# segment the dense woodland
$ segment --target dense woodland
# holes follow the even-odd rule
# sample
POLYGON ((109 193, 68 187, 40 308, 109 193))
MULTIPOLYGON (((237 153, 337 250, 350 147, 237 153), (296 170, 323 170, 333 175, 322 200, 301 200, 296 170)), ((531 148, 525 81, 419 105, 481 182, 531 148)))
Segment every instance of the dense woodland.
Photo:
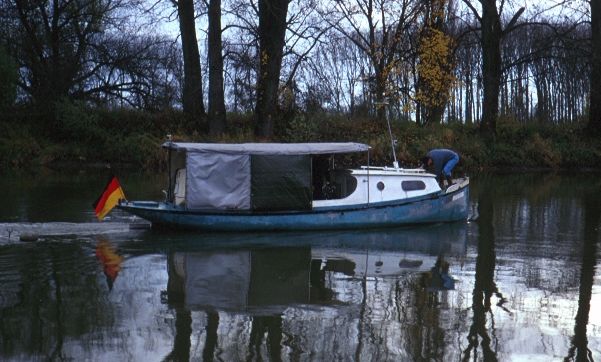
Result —
POLYGON ((153 150, 167 133, 189 140, 220 141, 362 141, 371 143, 383 161, 387 161, 386 119, 391 122, 400 160, 409 162, 429 147, 442 146, 461 150, 467 167, 506 166, 577 167, 601 167, 601 30, 599 26, 600 0, 525 2, 506 0, 177 0, 0 0, 0 146, 3 166, 62 161, 125 161, 152 166, 153 150))

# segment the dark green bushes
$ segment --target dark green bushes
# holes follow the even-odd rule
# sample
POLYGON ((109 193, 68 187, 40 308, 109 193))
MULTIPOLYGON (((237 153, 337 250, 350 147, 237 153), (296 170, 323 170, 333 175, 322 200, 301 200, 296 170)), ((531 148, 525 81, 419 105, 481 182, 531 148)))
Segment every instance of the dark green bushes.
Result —
MULTIPOLYGON (((207 121, 192 123, 179 111, 151 113, 123 108, 109 109, 91 108, 80 102, 65 100, 57 104, 52 115, 25 109, 16 109, 0 121, 0 168, 6 169, 40 165, 57 165, 65 163, 81 165, 100 164, 118 164, 149 169, 159 169, 165 166, 165 155, 159 147, 169 133, 177 140, 208 142, 257 142, 254 136, 254 122, 251 114, 228 114, 227 134, 215 140, 207 136, 207 121)), ((505 168, 551 169, 568 168, 601 168, 601 141, 588 137, 580 127, 574 124, 557 126, 523 125, 500 119, 495 139, 483 139, 476 126, 456 124, 421 127, 410 121, 392 121, 393 138, 397 140, 395 148, 397 158, 402 167, 415 167, 420 157, 432 148, 451 148, 462 154, 459 168, 468 171, 505 168)), ((392 165, 391 143, 386 123, 376 121, 366 117, 351 119, 343 116, 322 114, 318 116, 297 115, 277 127, 278 133, 270 142, 363 142, 371 145, 370 162, 374 165, 392 165)))
POLYGON ((4 169, 19 168, 27 166, 32 163, 37 162, 41 153, 42 147, 27 125, 19 127, 14 127, 4 123, 0 123, 0 167, 4 169))

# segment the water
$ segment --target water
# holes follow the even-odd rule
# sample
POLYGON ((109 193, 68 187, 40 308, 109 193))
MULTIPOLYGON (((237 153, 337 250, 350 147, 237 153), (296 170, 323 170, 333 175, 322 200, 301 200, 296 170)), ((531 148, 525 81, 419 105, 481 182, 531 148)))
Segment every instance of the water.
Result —
MULTIPOLYGON (((478 221, 396 229, 302 233, 227 234, 180 233, 130 229, 131 217, 115 211, 108 222, 97 223, 90 207, 107 180, 104 172, 4 176, 0 183, 6 195, 0 217, 0 360, 17 361, 55 360, 132 361, 190 360, 395 361, 456 361, 469 360, 532 361, 601 359, 601 281, 598 276, 601 205, 599 174, 566 175, 538 174, 479 176, 472 179, 471 204, 478 221), (444 280, 430 271, 439 258, 449 268, 444 280), (20 242, 19 235, 34 232, 40 239, 36 242, 20 242)), ((120 177, 128 199, 161 199, 164 177, 129 173, 120 177)))

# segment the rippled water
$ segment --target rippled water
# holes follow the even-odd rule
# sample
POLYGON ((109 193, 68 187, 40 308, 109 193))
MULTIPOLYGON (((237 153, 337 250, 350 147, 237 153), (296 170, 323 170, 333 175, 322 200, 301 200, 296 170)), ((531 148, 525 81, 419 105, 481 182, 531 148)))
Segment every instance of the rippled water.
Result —
MULTIPOLYGON (((538 174, 481 176, 472 178, 472 209, 476 221, 395 229, 298 233, 233 234, 178 233, 130 228, 131 217, 115 212, 108 222, 96 223, 90 207, 107 180, 92 172, 69 176, 52 174, 8 176, 0 183, 9 192, 0 219, 0 360, 19 361, 43 360, 146 361, 181 360, 405 361, 518 360, 531 361, 601 359, 601 282, 598 275, 601 204, 599 174, 565 175, 538 174), (431 270, 438 261, 449 270, 441 276, 431 270), (37 235, 37 242, 18 241, 24 232, 37 235)), ((162 177, 132 174, 121 177, 127 197, 160 199, 162 177)))

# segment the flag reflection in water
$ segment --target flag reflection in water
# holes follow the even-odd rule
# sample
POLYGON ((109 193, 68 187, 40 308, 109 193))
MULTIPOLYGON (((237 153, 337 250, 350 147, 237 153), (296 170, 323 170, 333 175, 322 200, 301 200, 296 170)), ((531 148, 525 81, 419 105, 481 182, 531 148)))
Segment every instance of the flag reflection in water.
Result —
POLYGON ((123 257, 116 252, 116 248, 107 240, 103 238, 99 238, 98 242, 96 246, 96 256, 102 265, 109 289, 111 290, 120 270, 121 270, 121 265, 123 261, 123 257))

